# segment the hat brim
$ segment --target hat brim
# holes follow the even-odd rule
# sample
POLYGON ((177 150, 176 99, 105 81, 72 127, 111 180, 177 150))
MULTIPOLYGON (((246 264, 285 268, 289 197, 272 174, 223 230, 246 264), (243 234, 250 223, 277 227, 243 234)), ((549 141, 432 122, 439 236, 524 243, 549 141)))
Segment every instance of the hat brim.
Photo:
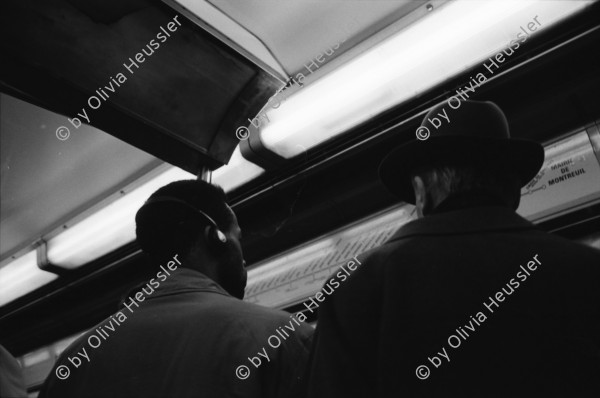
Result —
POLYGON ((441 136, 431 137, 424 141, 412 141, 393 150, 384 158, 379 167, 379 178, 387 189, 401 200, 411 204, 415 203, 414 193, 410 179, 410 173, 418 168, 441 161, 467 161, 474 164, 488 165, 494 169, 507 170, 517 174, 523 187, 538 173, 544 162, 544 150, 542 145, 532 141, 516 139, 502 139, 484 138, 480 139, 470 136, 441 136))

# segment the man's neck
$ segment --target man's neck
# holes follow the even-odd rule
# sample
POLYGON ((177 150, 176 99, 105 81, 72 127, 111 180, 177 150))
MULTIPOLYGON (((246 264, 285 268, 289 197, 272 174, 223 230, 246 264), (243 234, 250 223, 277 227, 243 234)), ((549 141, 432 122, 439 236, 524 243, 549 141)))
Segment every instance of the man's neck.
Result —
POLYGON ((467 192, 463 192, 449 195, 432 210, 429 214, 436 214, 445 212, 458 210, 475 207, 486 206, 503 206, 508 207, 508 205, 501 199, 493 195, 478 191, 471 191, 467 192))

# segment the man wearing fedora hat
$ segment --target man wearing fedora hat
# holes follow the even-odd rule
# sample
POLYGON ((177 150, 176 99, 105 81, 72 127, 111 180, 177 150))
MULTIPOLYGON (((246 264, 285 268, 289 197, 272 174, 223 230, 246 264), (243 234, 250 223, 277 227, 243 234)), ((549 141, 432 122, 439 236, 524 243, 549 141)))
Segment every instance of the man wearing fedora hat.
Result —
MULTIPOLYGON (((319 307, 319 319, 312 352, 309 382, 309 397, 384 397, 413 396, 431 397, 600 396, 600 251, 543 232, 515 213, 520 201, 520 188, 536 175, 544 160, 543 147, 537 143, 510 138, 507 119, 498 106, 490 102, 464 101, 459 108, 449 111, 450 122, 433 131, 428 141, 415 140, 393 150, 381 163, 379 173, 383 184, 401 200, 415 205, 419 219, 405 225, 383 246, 363 255, 362 266, 319 307)), ((422 126, 443 109, 444 104, 432 108, 423 121, 422 126)))

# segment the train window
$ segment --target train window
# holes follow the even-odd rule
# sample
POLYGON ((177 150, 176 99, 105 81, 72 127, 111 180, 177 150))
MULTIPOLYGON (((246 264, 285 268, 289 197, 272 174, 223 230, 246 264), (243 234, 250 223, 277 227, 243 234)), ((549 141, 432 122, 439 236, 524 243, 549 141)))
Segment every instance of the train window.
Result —
POLYGON ((362 253, 378 246, 391 237, 400 226, 413 219, 413 206, 404 206, 391 209, 355 224, 350 225, 291 251, 257 264, 248 271, 249 282, 246 291, 246 300, 268 306, 282 308, 296 304, 320 289, 324 280, 338 268, 362 253))
MULTIPOLYGON (((28 384, 31 390, 37 389, 48 375, 56 360, 63 350, 78 337, 82 334, 80 333, 63 339, 53 344, 28 353, 18 359, 22 366, 25 372, 24 377, 28 384)), ((31 396, 37 396, 37 393, 33 392, 31 396)))

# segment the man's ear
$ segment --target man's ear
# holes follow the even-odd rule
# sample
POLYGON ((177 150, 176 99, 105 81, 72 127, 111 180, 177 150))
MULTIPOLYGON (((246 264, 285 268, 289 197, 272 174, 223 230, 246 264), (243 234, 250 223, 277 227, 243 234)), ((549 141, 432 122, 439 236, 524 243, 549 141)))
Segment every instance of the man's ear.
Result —
POLYGON ((423 180, 420 176, 411 176, 411 181, 413 188, 415 196, 415 206, 417 210, 417 214, 418 218, 422 218, 424 214, 423 211, 426 207, 428 198, 427 199, 425 184, 423 180))

